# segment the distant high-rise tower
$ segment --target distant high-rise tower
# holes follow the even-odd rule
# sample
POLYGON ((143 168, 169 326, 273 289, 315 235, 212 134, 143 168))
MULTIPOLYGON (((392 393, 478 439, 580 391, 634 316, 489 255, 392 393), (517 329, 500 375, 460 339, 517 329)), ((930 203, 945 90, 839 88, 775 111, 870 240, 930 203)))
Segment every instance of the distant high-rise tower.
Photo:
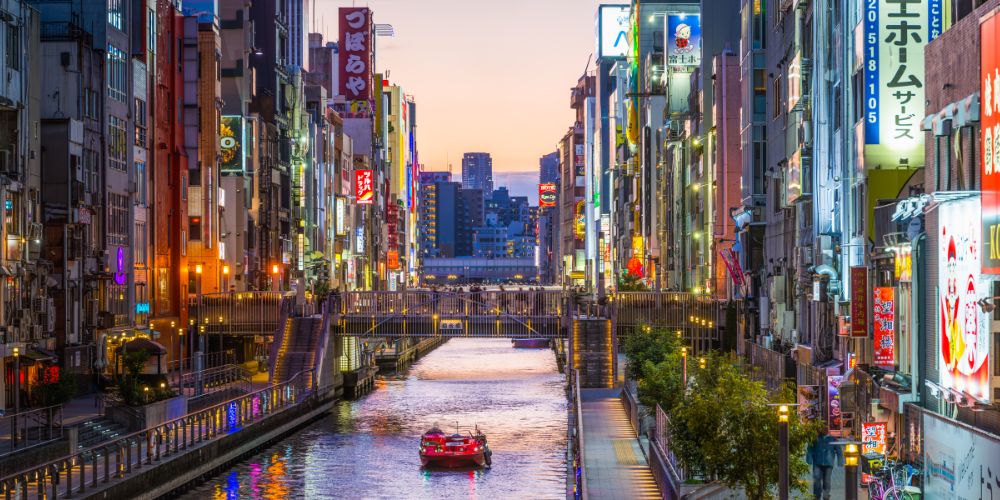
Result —
POLYGON ((539 161, 540 168, 539 173, 539 183, 543 184, 550 183, 556 183, 559 179, 559 157, 558 152, 554 152, 541 157, 539 161))
POLYGON ((492 159, 489 153, 475 152, 473 153, 465 153, 462 162, 462 187, 465 189, 480 189, 484 194, 484 196, 490 196, 493 191, 493 182, 492 159))

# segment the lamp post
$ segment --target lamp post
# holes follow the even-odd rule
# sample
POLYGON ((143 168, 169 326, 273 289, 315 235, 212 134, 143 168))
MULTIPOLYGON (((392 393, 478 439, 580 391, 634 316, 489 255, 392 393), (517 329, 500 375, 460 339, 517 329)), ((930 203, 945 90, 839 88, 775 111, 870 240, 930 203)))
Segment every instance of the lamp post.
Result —
POLYGON ((688 382, 687 369, 687 356, 688 352, 687 347, 682 347, 681 351, 682 357, 682 370, 683 382, 685 390, 686 390, 688 382))
POLYGON ((272 264, 272 273, 274 281, 274 291, 281 291, 280 282, 280 274, 281 270, 279 264, 272 264))
POLYGON ((179 363, 178 386, 183 395, 183 390, 184 358, 183 354, 184 354, 183 342, 184 328, 178 328, 178 357, 179 363))
POLYGON ((18 347, 14 347, 12 351, 15 366, 14 375, 14 426, 12 439, 15 450, 18 443, 19 428, 18 425, 18 415, 20 411, 20 363, 19 359, 20 355, 20 351, 18 347))
POLYGON ((788 500, 789 496, 789 405, 780 405, 778 408, 778 429, 779 451, 778 461, 779 467, 778 476, 779 500, 788 500))
POLYGON ((844 450, 845 470, 845 500, 857 500, 858 480, 858 474, 857 470, 859 459, 859 452, 857 443, 847 443, 844 450))

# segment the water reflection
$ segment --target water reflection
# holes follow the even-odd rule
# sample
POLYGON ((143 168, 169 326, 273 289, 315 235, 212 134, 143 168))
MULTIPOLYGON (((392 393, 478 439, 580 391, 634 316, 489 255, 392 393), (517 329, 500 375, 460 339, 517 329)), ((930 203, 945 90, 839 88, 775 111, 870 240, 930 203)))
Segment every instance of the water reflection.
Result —
POLYGON ((563 383, 550 350, 513 350, 508 340, 453 339, 417 364, 404 379, 380 381, 378 390, 359 402, 339 402, 334 412, 285 441, 244 462, 188 494, 182 498, 250 498, 255 499, 310 498, 436 499, 443 498, 565 498, 566 404, 563 383), (488 435, 493 453, 493 469, 480 470, 432 471, 420 469, 418 450, 419 436, 434 423, 450 431, 457 423, 467 426, 479 425, 488 435))

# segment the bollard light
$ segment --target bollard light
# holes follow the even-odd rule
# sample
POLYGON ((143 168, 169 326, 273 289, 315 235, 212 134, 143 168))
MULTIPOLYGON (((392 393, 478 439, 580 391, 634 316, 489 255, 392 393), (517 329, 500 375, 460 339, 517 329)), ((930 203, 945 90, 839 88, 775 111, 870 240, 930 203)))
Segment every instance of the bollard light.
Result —
POLYGON ((845 462, 845 466, 857 467, 859 458, 858 448, 856 444, 850 443, 845 445, 844 456, 845 462))
POLYGON ((779 422, 783 423, 787 423, 789 420, 789 407, 786 405, 780 405, 778 411, 778 418, 779 422))

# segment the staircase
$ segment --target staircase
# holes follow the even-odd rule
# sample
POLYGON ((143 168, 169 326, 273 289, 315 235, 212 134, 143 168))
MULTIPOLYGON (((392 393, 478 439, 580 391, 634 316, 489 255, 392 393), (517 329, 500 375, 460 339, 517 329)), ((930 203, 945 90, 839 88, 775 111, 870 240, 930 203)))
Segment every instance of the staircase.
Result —
MULTIPOLYGON (((271 383, 279 383, 287 381, 298 373, 305 370, 311 370, 317 367, 317 359, 321 354, 322 347, 324 321, 322 317, 296 317, 287 319, 285 325, 280 345, 277 349, 273 359, 271 374, 271 383)), ((311 386, 312 382, 312 374, 306 374, 308 378, 304 381, 311 386)))
POLYGON ((128 433, 125 427, 107 418, 102 417, 98 417, 86 421, 76 426, 79 429, 77 450, 83 450, 102 443, 115 439, 128 433))

